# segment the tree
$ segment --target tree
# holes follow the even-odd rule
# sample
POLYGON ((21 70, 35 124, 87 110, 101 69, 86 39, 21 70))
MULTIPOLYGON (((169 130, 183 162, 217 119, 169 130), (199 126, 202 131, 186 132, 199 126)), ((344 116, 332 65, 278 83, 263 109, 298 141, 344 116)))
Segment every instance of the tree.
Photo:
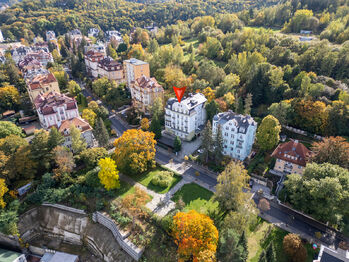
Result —
POLYGON ((286 125, 289 123, 290 115, 292 111, 292 109, 291 104, 286 101, 282 101, 279 103, 273 103, 268 109, 269 114, 274 116, 274 117, 278 119, 281 125, 286 125))
POLYGON ((71 125, 70 128, 70 133, 72 144, 71 146, 73 151, 75 154, 79 154, 81 152, 85 149, 87 145, 85 141, 81 136, 81 132, 78 128, 73 125, 71 125))
POLYGON ((95 112, 94 112, 90 109, 87 108, 83 110, 82 114, 82 118, 86 120, 92 127, 94 127, 96 120, 97 116, 95 112))
POLYGON ((91 148, 88 148, 84 150, 80 153, 80 158, 87 167, 87 168, 91 169, 97 166, 99 160, 108 156, 108 152, 105 148, 101 147, 95 147, 91 148))
POLYGON ((263 198, 259 200, 258 207, 262 212, 262 213, 267 211, 270 210, 270 204, 268 200, 264 198, 263 198))
POLYGON ((75 96, 79 94, 81 92, 81 88, 80 88, 79 84, 78 84, 73 80, 72 80, 68 82, 68 90, 70 94, 75 96))
POLYGON ((98 176, 102 185, 104 185, 105 189, 109 191, 109 190, 113 189, 118 188, 120 187, 119 178, 117 167, 115 163, 115 161, 110 158, 105 158, 99 160, 98 164, 100 168, 100 170, 98 174, 98 176))
POLYGON ((218 103, 214 100, 210 101, 212 102, 206 103, 205 107, 207 115, 207 119, 210 121, 212 121, 213 118, 219 111, 218 103))
POLYGON ((50 130, 47 143, 48 145, 48 150, 50 151, 56 147, 62 144, 63 144, 64 140, 64 136, 58 131, 56 127, 52 127, 50 130))
POLYGON ((154 134, 150 132, 145 132, 141 130, 130 129, 125 131, 122 136, 115 140, 114 144, 115 148, 115 160, 117 165, 121 171, 133 174, 140 173, 147 171, 149 167, 155 167, 155 146, 156 142, 154 139, 154 134))
POLYGON ((250 93, 248 93, 246 99, 245 98, 244 110, 244 114, 249 115, 251 114, 252 98, 252 94, 250 93))
POLYGON ((214 141, 213 146, 214 144, 214 157, 217 165, 219 165, 223 159, 223 137, 221 125, 218 124, 218 125, 214 141))
POLYGON ((256 136, 259 147, 264 151, 268 151, 272 149, 278 144, 279 140, 279 135, 281 130, 281 126, 279 122, 276 118, 271 115, 268 115, 263 119, 261 124, 258 129, 256 136))
POLYGON ((31 141, 30 148, 31 154, 31 159, 38 164, 38 173, 45 172, 49 169, 50 165, 51 156, 50 154, 50 150, 48 146, 49 133, 46 130, 42 129, 34 132, 34 137, 31 141))
POLYGON ((328 137, 319 142, 314 142, 312 146, 312 153, 310 157, 310 161, 320 164, 325 163, 329 163, 340 166, 344 168, 349 168, 349 144, 344 138, 340 137, 328 137))
POLYGON ((15 87, 11 86, 6 86, 4 87, 0 87, 0 110, 3 111, 9 110, 12 109, 17 109, 18 106, 20 101, 20 96, 18 91, 15 87))
POLYGON ((174 141, 174 152, 179 152, 181 149, 181 141, 179 137, 177 135, 174 141))
POLYGON ((12 135, 16 135, 22 137, 25 135, 22 133, 22 129, 11 122, 7 121, 1 121, 0 124, 0 139, 12 134, 12 135))
POLYGON ((104 147, 108 145, 109 145, 109 135, 107 130, 102 119, 103 118, 98 118, 98 119, 95 125, 94 131, 94 135, 96 138, 100 147, 104 147))
POLYGON ((155 138, 156 139, 160 139, 162 135, 161 130, 162 132, 161 127, 161 123, 159 118, 154 116, 152 119, 151 124, 149 129, 153 134, 154 132, 155 138))
POLYGON ((58 82, 60 90, 65 90, 67 88, 68 84, 68 78, 67 74, 63 71, 57 71, 53 72, 53 73, 58 82))
POLYGON ((277 261, 276 258, 274 246, 272 241, 267 247, 265 251, 264 249, 260 255, 258 262, 275 262, 277 261))
POLYGON ((243 262, 247 261, 248 251, 245 240, 246 240, 245 233, 243 232, 239 237, 239 234, 234 230, 230 228, 224 228, 220 234, 218 254, 217 254, 219 261, 226 262, 243 262))
POLYGON ((147 131, 148 130, 150 126, 149 127, 149 122, 148 118, 142 118, 141 121, 141 128, 143 131, 147 131))
POLYGON ((206 164, 208 161, 210 152, 212 151, 213 146, 212 131, 212 127, 210 121, 207 121, 207 123, 205 129, 203 130, 202 137, 202 148, 203 150, 202 157, 206 164))
POLYGON ((112 46, 110 43, 107 47, 107 55, 114 59, 114 60, 118 58, 117 52, 116 51, 112 46))
POLYGON ((58 146, 53 149, 53 158, 55 162, 57 167, 53 170, 56 177, 61 177, 64 175, 68 175, 72 172, 75 167, 75 163, 74 161, 73 154, 70 150, 65 147, 61 146, 58 146))
POLYGON ((309 214, 315 218, 324 222, 329 222, 334 225, 339 225, 344 217, 349 215, 349 170, 338 166, 327 163, 322 164, 308 163, 304 171, 302 176, 295 174, 291 174, 284 183, 286 191, 289 197, 291 204, 297 209, 309 214))
POLYGON ((152 116, 156 118, 161 119, 163 116, 164 112, 164 108, 162 99, 159 97, 154 100, 153 105, 151 105, 150 111, 152 116))
POLYGON ((188 82, 187 83, 187 79, 181 68, 177 66, 175 66, 171 64, 167 66, 166 65, 164 79, 165 77, 165 82, 169 88, 175 86, 180 88, 183 87, 187 86, 188 82))
POLYGON ((210 102, 215 99, 215 92, 209 87, 208 87, 203 90, 203 94, 206 98, 208 102, 210 102))
POLYGON ((172 235, 177 246, 179 247, 177 251, 179 256, 184 262, 192 257, 194 261, 198 261, 199 253, 206 250, 216 251, 218 240, 218 231, 214 225, 213 221, 207 216, 199 213, 194 210, 192 210, 187 213, 180 212, 176 214, 173 218, 172 235))
POLYGON ((250 194, 243 191, 243 190, 248 188, 249 177, 246 170, 241 162, 231 161, 226 167, 224 171, 217 177, 217 182, 216 191, 214 197, 219 203, 222 210, 231 210, 236 211, 250 199, 250 194))
POLYGON ((290 257, 291 261, 296 262, 302 262, 306 261, 307 256, 307 252, 303 245, 300 237, 296 234, 292 234, 290 233, 285 236, 283 240, 283 247, 286 254, 290 257))
POLYGON ((6 185, 5 180, 5 179, 0 178, 0 206, 3 210, 4 207, 5 209, 6 203, 3 198, 3 197, 9 190, 6 185))

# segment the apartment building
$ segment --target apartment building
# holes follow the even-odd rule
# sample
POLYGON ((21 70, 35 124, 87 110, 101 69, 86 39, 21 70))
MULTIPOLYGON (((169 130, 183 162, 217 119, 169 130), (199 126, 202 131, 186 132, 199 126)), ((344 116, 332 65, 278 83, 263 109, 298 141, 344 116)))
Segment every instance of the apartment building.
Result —
POLYGON ((93 50, 91 50, 86 53, 84 58, 86 67, 87 74, 95 78, 99 77, 98 76, 98 63, 104 58, 104 54, 100 52, 97 52, 93 50))
POLYGON ((164 96, 164 91, 163 87, 159 84, 158 83, 155 78, 150 78, 144 75, 140 76, 142 77, 136 79, 136 80, 131 82, 130 91, 131 91, 131 95, 134 107, 138 108, 141 111, 145 113, 149 113, 150 109, 150 106, 154 103, 155 99, 159 97, 163 102, 164 96))
POLYGON ((285 143, 279 144, 272 154, 272 157, 276 158, 274 169, 276 171, 288 174, 294 173, 299 174, 303 174, 304 169, 306 165, 308 156, 310 155, 311 151, 308 149, 301 143, 297 140, 292 140, 285 143))
POLYGON ((27 90, 29 94, 29 96, 32 102, 34 102, 37 97, 41 94, 49 93, 51 92, 60 93, 59 85, 57 80, 53 74, 54 73, 49 73, 45 74, 39 74, 35 76, 32 78, 27 78, 26 80, 27 90))
POLYGON ((127 86, 129 87, 131 86, 131 82, 134 81, 139 78, 143 75, 147 77, 150 77, 150 72, 149 63, 133 58, 131 58, 131 59, 123 61, 125 75, 127 86))
POLYGON ((68 120, 79 117, 79 113, 77 104, 75 99, 59 93, 55 92, 51 92, 43 94, 39 94, 34 101, 34 103, 40 122, 41 126, 45 129, 47 129, 53 126, 60 127, 63 121, 68 120))
POLYGON ((103 59, 99 61, 98 66, 98 76, 101 77, 106 77, 110 80, 114 80, 118 84, 125 82, 124 74, 123 65, 117 61, 116 61, 110 57, 104 57, 103 59))
POLYGON ((181 102, 178 102, 177 98, 170 98, 167 102, 165 109, 165 131, 171 135, 180 137, 182 139, 189 141, 193 139, 195 135, 200 133, 203 129, 205 125, 206 121, 206 111, 204 107, 205 103, 207 100, 203 94, 199 93, 194 95, 189 93, 188 97, 183 98, 181 102))
POLYGON ((212 123, 212 134, 214 138, 217 134, 219 125, 223 141, 223 154, 242 161, 246 159, 250 155, 255 138, 257 128, 257 124, 250 115, 241 115, 229 110, 230 111, 219 113, 214 116, 212 123))

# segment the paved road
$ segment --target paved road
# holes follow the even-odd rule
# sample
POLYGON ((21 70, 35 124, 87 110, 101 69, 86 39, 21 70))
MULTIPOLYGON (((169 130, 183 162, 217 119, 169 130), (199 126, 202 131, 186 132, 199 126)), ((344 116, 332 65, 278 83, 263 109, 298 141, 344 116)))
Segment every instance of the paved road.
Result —
MULTIPOLYGON (((284 209, 277 203, 270 201, 271 207, 269 211, 265 212, 262 216, 270 222, 288 231, 300 234, 309 240, 315 240, 315 232, 320 232, 325 236, 320 240, 328 246, 333 246, 338 247, 339 239, 330 234, 325 232, 321 226, 317 226, 316 223, 311 223, 311 221, 305 219, 300 215, 291 215, 289 211, 284 209)), ((216 179, 210 174, 201 168, 191 167, 185 171, 185 175, 189 175, 201 181, 209 186, 209 187, 214 188, 217 183, 216 179), (194 175, 197 171, 201 174, 198 176, 194 175)), ((182 163, 178 160, 174 156, 162 149, 157 149, 156 156, 156 161, 165 164, 169 163, 171 159, 175 163, 182 163)), ((112 123, 112 128, 116 131, 118 135, 121 135, 128 129, 123 122, 118 119, 112 112, 109 117, 112 123)), ((87 88, 81 91, 86 97, 90 96, 93 100, 97 100, 87 88)), ((257 204, 258 202, 258 196, 255 194, 253 198, 257 204)), ((112 111, 107 107, 110 112, 112 111)))

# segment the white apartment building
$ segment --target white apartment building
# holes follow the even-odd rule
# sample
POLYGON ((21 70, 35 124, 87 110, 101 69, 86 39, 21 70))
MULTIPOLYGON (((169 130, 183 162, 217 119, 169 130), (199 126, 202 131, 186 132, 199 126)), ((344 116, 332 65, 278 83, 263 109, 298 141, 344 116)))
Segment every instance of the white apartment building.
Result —
POLYGON ((97 52, 93 50, 89 50, 85 55, 84 60, 85 60, 86 70, 88 74, 89 75, 95 78, 99 77, 98 76, 98 63, 104 58, 104 54, 100 52, 97 52))
POLYGON ((218 114, 214 116, 213 120, 212 129, 212 134, 214 138, 217 134, 218 126, 220 126, 223 140, 223 154, 242 161, 247 157, 248 157, 251 152, 254 141, 257 128, 257 124, 250 115, 240 115, 230 110, 227 112, 223 112, 218 114))
POLYGON ((189 141, 204 128, 206 121, 206 111, 204 107, 205 103, 207 100, 203 94, 198 93, 194 95, 190 93, 188 97, 182 99, 180 103, 178 102, 177 98, 170 98, 167 102, 165 109, 165 131, 170 134, 176 136, 180 137, 182 139, 189 141))

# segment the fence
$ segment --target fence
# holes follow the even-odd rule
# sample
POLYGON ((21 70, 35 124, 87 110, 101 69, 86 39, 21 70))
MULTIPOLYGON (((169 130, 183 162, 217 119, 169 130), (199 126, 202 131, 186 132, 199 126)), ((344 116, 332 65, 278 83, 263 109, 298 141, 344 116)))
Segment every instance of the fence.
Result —
POLYGON ((108 228, 112 233, 117 241, 124 251, 128 253, 131 257, 137 261, 139 260, 143 253, 144 249, 141 249, 136 246, 128 240, 121 234, 119 229, 115 223, 114 222, 114 221, 100 213, 101 212, 95 212, 92 217, 93 221, 99 223, 104 226, 108 228))
POLYGON ((43 206, 52 207, 63 210, 78 214, 85 215, 86 215, 86 212, 83 210, 77 209, 62 205, 56 204, 45 203, 41 205, 43 206))
POLYGON ((312 134, 303 130, 288 126, 282 126, 286 129, 294 133, 295 133, 306 136, 314 138, 318 140, 322 140, 323 138, 324 137, 314 134, 312 134))

